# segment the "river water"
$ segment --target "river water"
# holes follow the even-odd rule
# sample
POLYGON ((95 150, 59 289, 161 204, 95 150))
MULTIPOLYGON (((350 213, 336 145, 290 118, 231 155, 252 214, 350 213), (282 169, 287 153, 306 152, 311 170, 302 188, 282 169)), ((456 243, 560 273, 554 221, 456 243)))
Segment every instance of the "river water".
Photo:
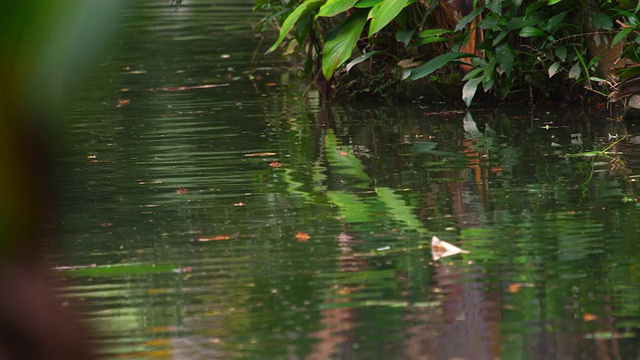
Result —
POLYGON ((56 273, 69 281, 62 294, 83 304, 81 309, 98 334, 97 347, 109 358, 241 359, 626 359, 639 358, 640 300, 639 190, 640 162, 638 125, 612 120, 608 110, 585 113, 579 110, 533 111, 508 108, 477 112, 443 111, 416 103, 392 106, 369 100, 323 107, 279 55, 263 56, 273 39, 262 40, 251 27, 263 16, 251 12, 252 1, 188 1, 177 11, 163 1, 144 1, 123 12, 115 44, 74 101, 62 189, 63 238, 57 246, 56 273), (433 260, 431 242, 434 235, 469 252, 433 260))

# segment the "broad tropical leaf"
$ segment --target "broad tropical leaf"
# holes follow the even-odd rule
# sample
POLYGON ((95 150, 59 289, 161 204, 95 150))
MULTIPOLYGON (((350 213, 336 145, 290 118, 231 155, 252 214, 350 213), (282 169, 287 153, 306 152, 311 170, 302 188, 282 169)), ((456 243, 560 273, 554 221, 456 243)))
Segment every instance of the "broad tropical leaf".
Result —
POLYGON ((382 53, 382 51, 372 51, 361 55, 355 58, 346 65, 346 71, 349 72, 351 68, 360 63, 365 61, 371 57, 372 56, 376 54, 382 53))
POLYGON ((385 0, 361 0, 355 4, 354 7, 359 8, 371 8, 377 5, 383 1, 385 0))
POLYGON ((512 70, 516 54, 516 53, 512 46, 508 43, 504 43, 496 46, 496 56, 498 63, 502 68, 509 77, 512 70))
POLYGON ((267 52, 268 53, 273 51, 281 44, 285 37, 291 30, 301 17, 316 9, 324 4, 327 0, 310 0, 304 2, 297 7, 284 21, 281 28, 278 39, 276 41, 267 52))
POLYGON ((468 108, 470 106, 473 98, 476 92, 478 86, 481 82, 483 78, 475 78, 466 82, 463 88, 462 94, 462 98, 468 108))
POLYGON ((327 35, 327 40, 325 44, 322 62, 322 69, 325 77, 329 79, 333 76, 334 70, 349 59, 356 44, 362 32, 367 19, 364 12, 360 12, 352 15, 342 24, 332 29, 327 35))
POLYGON ((320 8, 316 18, 321 17, 332 17, 345 11, 353 7, 358 0, 327 0, 327 2, 320 8))
POLYGON ((383 1, 371 9, 369 15, 371 22, 369 30, 369 37, 374 35, 388 24, 408 5, 409 1, 407 0, 383 0, 383 1))
POLYGON ((432 59, 425 64, 417 68, 413 69, 406 70, 403 75, 403 79, 412 80, 416 80, 426 76, 432 73, 442 67, 460 58, 466 58, 475 57, 475 55, 467 53, 457 52, 450 52, 438 56, 432 59))

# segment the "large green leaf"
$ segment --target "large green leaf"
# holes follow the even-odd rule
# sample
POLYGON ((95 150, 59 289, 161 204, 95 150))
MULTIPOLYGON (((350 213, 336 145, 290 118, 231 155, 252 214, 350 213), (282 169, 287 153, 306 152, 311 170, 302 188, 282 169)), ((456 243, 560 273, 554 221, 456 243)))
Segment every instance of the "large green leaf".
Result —
POLYGON ((516 53, 511 44, 507 43, 503 43, 496 47, 496 56, 498 63, 509 77, 511 72, 513 65, 515 59, 516 53))
POLYGON ((372 8, 369 13, 369 17, 371 20, 369 31, 369 37, 374 35, 388 24, 408 5, 409 1, 405 0, 383 0, 382 2, 372 8))
POLYGON ((353 7, 358 0, 327 0, 327 2, 320 8, 316 18, 321 17, 331 17, 341 13, 353 7))
POLYGON ((334 70, 349 59, 367 21, 366 13, 362 11, 352 15, 342 24, 334 28, 327 34, 327 38, 324 49, 322 61, 322 69, 325 77, 329 79, 333 76, 334 70))
POLYGON ((269 48, 268 53, 273 51, 281 44, 285 37, 291 30, 301 17, 302 17, 321 6, 327 1, 325 0, 308 0, 299 5, 285 20, 282 25, 278 38, 274 44, 269 48))
POLYGON ((470 80, 466 82, 463 88, 462 94, 462 98, 464 101, 467 107, 469 107, 476 92, 478 86, 481 82, 483 78, 476 78, 470 80))
POLYGON ((351 68, 352 68, 358 64, 363 62, 370 58, 372 56, 377 54, 384 53, 381 51, 372 51, 361 55, 355 58, 346 65, 346 71, 349 72, 351 68))
POLYGON ((383 1, 384 0, 361 0, 356 3, 354 7, 359 8, 371 8, 377 5, 383 1))
POLYGON ((426 76, 432 73, 442 67, 460 58, 467 57, 475 57, 475 55, 467 53, 457 52, 450 52, 438 56, 432 59, 425 64, 421 66, 414 69, 410 69, 405 71, 403 75, 403 79, 412 80, 416 80, 426 76))
POLYGON ((454 30, 456 31, 460 31, 461 30, 469 23, 481 13, 484 9, 485 8, 481 7, 474 10, 462 18, 456 26, 454 30))

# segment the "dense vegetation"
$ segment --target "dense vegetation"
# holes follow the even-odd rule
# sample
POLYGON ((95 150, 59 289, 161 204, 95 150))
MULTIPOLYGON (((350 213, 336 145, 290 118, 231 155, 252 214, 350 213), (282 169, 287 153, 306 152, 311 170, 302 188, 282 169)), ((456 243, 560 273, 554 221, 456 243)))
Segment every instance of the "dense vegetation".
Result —
MULTIPOLYGON (((468 107, 480 88, 487 94, 486 99, 525 99, 531 102, 547 98, 570 100, 584 99, 590 94, 596 94, 601 102, 605 99, 598 92, 607 92, 612 68, 640 61, 638 46, 640 42, 639 2, 629 0, 494 0, 476 1, 456 0, 448 2, 436 0, 256 0, 255 9, 270 11, 262 24, 275 24, 279 29, 279 36, 269 51, 284 48, 284 54, 302 53, 305 59, 304 72, 312 76, 318 89, 326 95, 332 92, 344 95, 374 94, 383 96, 397 94, 397 89, 406 89, 402 82, 423 79, 420 89, 437 88, 443 97, 451 99, 444 89, 456 88, 456 98, 461 88, 463 99, 468 107), (445 84, 449 86, 430 86, 434 84, 445 84)), ((627 66, 615 73, 617 79, 634 74, 638 68, 627 66)))

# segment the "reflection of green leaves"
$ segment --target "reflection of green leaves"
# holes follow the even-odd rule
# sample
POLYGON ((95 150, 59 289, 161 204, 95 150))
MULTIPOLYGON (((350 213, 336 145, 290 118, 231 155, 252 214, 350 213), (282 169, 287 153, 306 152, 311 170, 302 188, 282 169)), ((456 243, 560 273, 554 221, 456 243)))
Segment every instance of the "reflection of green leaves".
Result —
POLYGON ((346 152, 340 149, 336 136, 331 129, 326 131, 325 139, 326 155, 329 165, 335 173, 348 176, 355 180, 359 180, 368 184, 371 182, 371 178, 364 172, 364 167, 360 161, 348 147, 346 152))
POLYGON ((365 203, 355 194, 343 191, 327 191, 326 194, 328 201, 337 207, 339 211, 341 220, 352 223, 365 222, 369 222, 374 221, 374 215, 369 205, 365 203))
POLYGON ((403 198, 399 195, 394 193, 390 188, 384 187, 377 187, 376 192, 378 198, 385 206, 388 210, 388 214, 395 220, 404 224, 408 230, 417 231, 415 232, 423 233, 427 231, 422 225, 420 221, 418 220, 414 211, 414 207, 407 205, 403 198))

